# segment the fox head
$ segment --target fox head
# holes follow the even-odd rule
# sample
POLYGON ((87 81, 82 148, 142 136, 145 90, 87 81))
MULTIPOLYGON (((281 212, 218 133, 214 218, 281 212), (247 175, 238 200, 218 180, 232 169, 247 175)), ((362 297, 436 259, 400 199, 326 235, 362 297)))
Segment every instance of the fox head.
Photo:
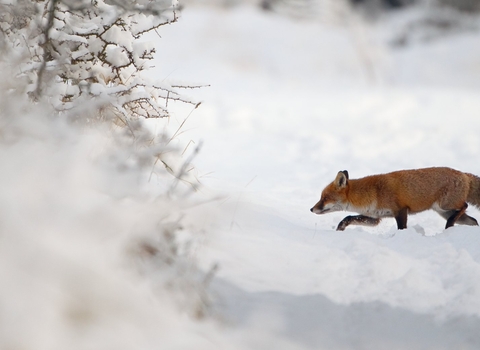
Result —
POLYGON ((322 192, 320 200, 310 209, 312 213, 319 214, 323 214, 329 212, 340 211, 345 209, 347 198, 346 193, 348 188, 349 182, 348 184, 349 177, 348 173, 345 169, 344 171, 339 171, 334 181, 325 187, 325 188, 322 192))

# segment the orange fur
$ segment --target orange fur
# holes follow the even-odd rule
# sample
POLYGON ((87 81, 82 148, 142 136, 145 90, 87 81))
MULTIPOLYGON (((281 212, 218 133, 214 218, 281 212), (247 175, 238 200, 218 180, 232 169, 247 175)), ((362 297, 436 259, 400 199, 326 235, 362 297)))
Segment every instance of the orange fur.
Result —
POLYGON ((385 174, 368 176, 363 178, 350 180, 346 171, 338 172, 336 179, 323 190, 320 201, 315 204, 311 211, 318 214, 342 210, 357 212, 361 215, 346 217, 339 225, 337 229, 342 230, 350 224, 376 225, 384 217, 395 217, 399 229, 406 228, 407 214, 412 214, 432 209, 447 219, 447 228, 456 223, 470 225, 478 225, 475 219, 465 214, 468 202, 480 207, 480 178, 474 175, 443 167, 411 170, 403 170, 385 174))

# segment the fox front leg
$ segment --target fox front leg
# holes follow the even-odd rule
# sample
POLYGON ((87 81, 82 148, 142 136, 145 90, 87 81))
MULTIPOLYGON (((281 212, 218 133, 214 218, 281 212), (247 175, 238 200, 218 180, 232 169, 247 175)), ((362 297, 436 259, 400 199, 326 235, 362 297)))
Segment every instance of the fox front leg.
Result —
POLYGON ((408 209, 409 208, 403 208, 395 215, 395 219, 397 223, 397 226, 398 230, 402 230, 407 228, 408 209))
POLYGON ((341 231, 345 230, 345 228, 351 224, 357 225, 370 226, 374 226, 378 225, 381 219, 379 218, 374 218, 362 215, 357 215, 355 216, 348 216, 343 219, 338 225, 336 230, 341 231))

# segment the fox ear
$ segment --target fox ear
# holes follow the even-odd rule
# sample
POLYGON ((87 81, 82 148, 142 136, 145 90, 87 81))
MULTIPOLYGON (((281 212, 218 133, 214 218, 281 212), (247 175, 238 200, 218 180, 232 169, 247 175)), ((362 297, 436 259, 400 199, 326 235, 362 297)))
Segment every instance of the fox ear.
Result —
POLYGON ((334 184, 339 188, 343 188, 347 185, 348 181, 348 172, 346 171, 339 171, 335 179, 334 184))

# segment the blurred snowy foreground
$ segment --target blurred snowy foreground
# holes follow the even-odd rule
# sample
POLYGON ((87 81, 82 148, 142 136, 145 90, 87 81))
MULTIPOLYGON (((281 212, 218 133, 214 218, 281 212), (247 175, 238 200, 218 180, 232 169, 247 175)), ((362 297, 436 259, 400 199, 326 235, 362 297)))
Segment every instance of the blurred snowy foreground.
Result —
MULTIPOLYGON (((340 19, 326 14, 321 22, 291 19, 248 7, 229 9, 187 7, 178 23, 163 29, 157 41, 157 77, 212 85, 192 93, 204 103, 188 117, 176 142, 204 144, 195 160, 197 177, 203 184, 198 194, 166 200, 155 195, 169 187, 159 178, 117 167, 117 160, 131 157, 119 141, 113 145, 105 141, 111 130, 74 132, 65 124, 13 109, 18 118, 2 122, 0 209, 0 349, 461 349, 480 349, 480 228, 457 226, 444 231, 445 221, 432 211, 409 217, 409 229, 397 232, 394 220, 385 220, 376 228, 349 227, 344 233, 333 230, 346 213, 315 216, 309 210, 339 170, 348 170, 352 178, 406 168, 448 166, 480 175, 480 31, 460 29, 427 38, 405 34, 411 21, 420 21, 422 10, 407 11, 368 25, 349 13, 340 19), (187 257, 173 269, 156 270, 168 261, 142 260, 142 254, 151 254, 156 238, 155 233, 167 224, 183 223, 187 257), (195 261, 205 273, 215 265, 219 267, 211 283, 195 282, 198 274, 190 261, 195 261), (210 299, 210 315, 199 322, 187 311, 210 299), (395 46, 399 36, 409 37, 405 45, 395 46), (178 282, 168 274, 184 276, 178 282)), ((174 132, 189 113, 188 106, 177 106, 167 125, 174 132)), ((480 211, 469 207, 469 214, 480 220, 480 211)), ((153 122, 156 129, 165 128, 165 119, 153 122)))

